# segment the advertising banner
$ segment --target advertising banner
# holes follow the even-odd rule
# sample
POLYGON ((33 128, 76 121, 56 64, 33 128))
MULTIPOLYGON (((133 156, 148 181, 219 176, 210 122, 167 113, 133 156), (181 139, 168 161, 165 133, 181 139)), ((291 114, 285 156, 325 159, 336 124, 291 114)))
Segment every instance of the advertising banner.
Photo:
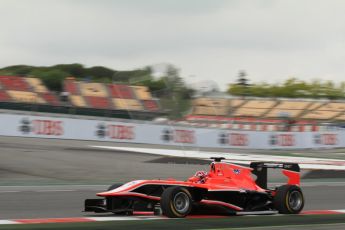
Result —
POLYGON ((149 123, 122 122, 80 119, 57 117, 51 117, 20 115, 0 114, 0 135, 5 136, 30 137, 49 138, 85 140, 154 144, 180 146, 224 148, 234 149, 238 148, 243 149, 294 149, 317 148, 326 148, 345 147, 345 133, 341 131, 323 132, 276 132, 254 131, 240 131, 220 129, 202 128, 196 128, 177 126, 161 125, 149 123))

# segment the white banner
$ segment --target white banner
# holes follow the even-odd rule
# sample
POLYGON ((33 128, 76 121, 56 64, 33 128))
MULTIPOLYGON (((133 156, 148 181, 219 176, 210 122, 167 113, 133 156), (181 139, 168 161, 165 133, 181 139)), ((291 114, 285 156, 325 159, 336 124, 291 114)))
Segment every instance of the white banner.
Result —
POLYGON ((197 128, 182 127, 178 126, 158 125, 150 123, 112 122, 113 121, 91 120, 54 117, 30 116, 22 115, 0 114, 0 135, 7 136, 32 137, 66 139, 89 140, 153 144, 200 147, 233 148, 256 149, 293 149, 316 148, 326 148, 345 147, 345 133, 340 131, 324 132, 273 132, 251 131, 234 131, 217 129, 197 128))

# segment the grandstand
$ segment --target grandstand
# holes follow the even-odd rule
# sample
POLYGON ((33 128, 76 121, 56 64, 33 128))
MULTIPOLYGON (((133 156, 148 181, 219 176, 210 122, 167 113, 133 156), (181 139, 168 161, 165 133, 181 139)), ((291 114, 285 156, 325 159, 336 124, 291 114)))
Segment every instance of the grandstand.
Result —
POLYGON ((100 109, 121 110, 136 111, 157 112, 160 110, 158 100, 153 98, 148 88, 144 86, 131 86, 123 84, 111 84, 95 83, 76 81, 72 78, 67 78, 64 83, 64 90, 69 94, 69 101, 73 106, 80 107, 100 109))
POLYGON ((15 76, 0 76, 0 101, 13 102, 17 102, 39 104, 60 105, 60 103, 56 95, 48 91, 48 90, 38 78, 26 78, 15 76))
MULTIPOLYGON (((135 86, 123 84, 109 84, 94 82, 77 81, 72 77, 66 78, 63 84, 63 93, 65 100, 62 100, 45 86, 39 78, 12 76, 0 76, 0 108, 26 110, 38 109, 44 112, 69 113, 84 115, 118 117, 116 118, 151 119, 164 115, 160 108, 158 99, 153 98, 148 88, 144 86, 135 86)), ((317 130, 316 124, 336 121, 345 122, 345 102, 339 101, 313 100, 302 99, 252 98, 221 96, 214 97, 204 95, 193 100, 190 115, 186 116, 183 124, 221 128, 245 130, 259 130, 263 131, 288 130, 294 131, 317 130)))
POLYGON ((92 82, 87 82, 77 81, 71 77, 65 79, 63 86, 64 90, 63 95, 67 96, 67 101, 62 100, 54 93, 49 91, 39 78, 14 76, 0 76, 0 104, 1 108, 25 110, 36 108, 46 111, 61 113, 69 113, 71 108, 73 108, 73 113, 85 115, 96 115, 107 116, 123 118, 150 119, 162 115, 158 100, 152 97, 148 88, 144 86, 133 86, 122 84, 107 84, 92 82))
POLYGON ((333 121, 345 121, 345 102, 335 102, 322 100, 292 99, 288 99, 236 98, 212 98, 201 97, 195 98, 192 104, 193 106, 191 114, 184 119, 192 125, 217 127, 224 128, 251 130, 267 130, 272 131, 276 130, 293 131, 318 130, 317 124, 333 121))

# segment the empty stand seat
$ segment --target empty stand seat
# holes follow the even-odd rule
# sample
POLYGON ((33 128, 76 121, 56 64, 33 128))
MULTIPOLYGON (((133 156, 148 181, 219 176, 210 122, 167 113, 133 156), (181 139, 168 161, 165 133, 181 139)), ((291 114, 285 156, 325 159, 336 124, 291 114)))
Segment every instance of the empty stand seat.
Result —
POLYGON ((39 93, 47 93, 48 91, 45 85, 44 85, 40 79, 36 78, 28 77, 30 78, 25 78, 25 79, 32 88, 34 92, 39 93))
POLYGON ((29 84, 21 77, 15 76, 0 76, 0 82, 4 89, 18 91, 31 91, 29 84))
POLYGON ((331 119, 341 114, 341 112, 335 111, 327 111, 318 110, 314 111, 311 111, 304 115, 302 118, 307 119, 317 119, 324 120, 331 119))
POLYGON ((301 113, 305 110, 299 109, 277 109, 273 108, 267 115, 266 113, 266 117, 278 118, 281 117, 297 117, 301 115, 301 113))
POLYGON ((333 103, 329 103, 325 104, 321 107, 316 110, 323 110, 338 111, 343 111, 344 113, 345 109, 345 103, 339 103, 341 102, 337 103, 335 102, 333 103))
POLYGON ((345 114, 343 114, 341 115, 336 117, 335 120, 345 121, 345 114))
POLYGON ((78 88, 78 82, 73 81, 75 80, 69 80, 69 79, 64 81, 64 90, 70 94, 73 95, 78 95, 80 94, 78 88))
POLYGON ((312 102, 307 109, 309 110, 313 110, 317 109, 323 105, 325 103, 323 102, 312 102))
POLYGON ((196 98, 198 99, 194 99, 192 104, 195 106, 199 106, 214 107, 227 107, 229 106, 229 102, 228 99, 222 98, 196 98))
POLYGON ((142 102, 144 106, 145 110, 152 111, 154 112, 159 110, 159 106, 156 100, 142 100, 142 102))
POLYGON ((267 109, 271 108, 278 102, 271 100, 251 100, 247 101, 244 105, 241 106, 243 107, 250 108, 267 109))
POLYGON ((239 116, 254 117, 258 117, 262 116, 266 111, 267 113, 267 109, 250 108, 246 108, 240 107, 231 115, 235 116, 239 116))
POLYGON ((139 100, 132 99, 128 99, 114 98, 113 101, 114 104, 116 109, 127 110, 133 110, 138 111, 143 110, 143 107, 139 100))
POLYGON ((85 96, 85 98, 89 106, 94 108, 101 109, 112 109, 111 105, 110 107, 109 99, 105 97, 99 97, 85 96))
POLYGON ((109 86, 109 90, 111 94, 111 97, 116 98, 131 99, 135 99, 132 89, 132 88, 127 85, 114 84, 110 84, 109 86))
POLYGON ((4 91, 0 91, 0 101, 11 101, 11 99, 9 95, 4 91))
POLYGON ((58 100, 57 96, 50 92, 43 92, 45 93, 41 93, 40 95, 47 103, 51 105, 58 106, 60 105, 60 101, 58 100))
POLYGON ((87 105, 83 97, 78 95, 70 95, 69 97, 70 101, 73 106, 82 107, 86 107, 87 105))
POLYGON ((87 83, 81 82, 79 83, 80 87, 81 93, 83 96, 100 97, 108 97, 108 94, 103 84, 101 83, 87 83))
POLYGON ((194 106, 193 108, 193 112, 191 112, 195 115, 201 115, 218 116, 223 116, 227 115, 228 109, 226 107, 222 107, 216 106, 218 107, 199 106, 194 106))
MULTIPOLYGON (((257 117, 262 116, 270 110, 277 102, 272 100, 248 100, 240 104, 240 101, 236 100, 231 103, 236 102, 237 108, 233 113, 234 114, 231 115, 236 116, 257 117)), ((235 107, 236 109, 236 106, 232 106, 235 107)))
POLYGON ((281 101, 278 105, 273 108, 276 109, 296 109, 303 110, 305 109, 312 104, 312 102, 304 101, 281 101))
POLYGON ((133 90, 137 99, 142 100, 151 100, 152 98, 151 94, 148 88, 149 87, 143 86, 131 86, 131 87, 133 90))
POLYGON ((245 100, 241 99, 231 99, 230 102, 230 106, 233 107, 237 107, 241 105, 246 102, 245 100))
POLYGON ((18 102, 33 103, 37 103, 42 104, 47 102, 44 100, 35 93, 31 92, 20 91, 8 90, 7 92, 13 100, 14 101, 18 102))

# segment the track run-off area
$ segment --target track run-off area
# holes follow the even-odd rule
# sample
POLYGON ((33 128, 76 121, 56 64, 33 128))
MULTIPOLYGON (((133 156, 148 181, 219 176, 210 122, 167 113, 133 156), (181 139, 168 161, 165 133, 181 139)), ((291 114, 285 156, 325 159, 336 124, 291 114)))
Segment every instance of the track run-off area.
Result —
MULTIPOLYGON (((309 179, 302 179, 302 188, 306 201, 304 213, 300 215, 238 216, 198 216, 185 219, 169 219, 154 215, 117 216, 106 214, 83 213, 83 203, 86 198, 95 198, 96 192, 103 191, 112 183, 123 182, 138 179, 149 179, 174 177, 178 179, 185 179, 199 170, 206 170, 208 162, 187 158, 183 160, 165 156, 129 151, 93 148, 90 146, 100 146, 100 142, 70 141, 27 138, 0 137, 0 225, 0 229, 64 229, 128 229, 132 228, 145 229, 203 229, 226 228, 238 228, 249 227, 257 230, 261 226, 272 226, 268 229, 283 229, 298 225, 294 229, 302 228, 313 229, 345 229, 345 208, 344 194, 345 190, 345 178, 342 173, 333 177, 324 177, 309 179), (50 224, 55 221, 60 224, 50 224)), ((295 156, 340 159, 345 159, 345 151, 339 150, 319 150, 302 152, 298 151, 258 151, 253 153, 280 156, 295 156)), ((159 149, 163 146, 143 146, 123 144, 107 143, 107 146, 124 147, 141 147, 159 149)), ((274 174, 270 176, 273 182, 281 182, 281 178, 274 174)), ((302 175, 307 175, 309 171, 302 171, 302 175)))

